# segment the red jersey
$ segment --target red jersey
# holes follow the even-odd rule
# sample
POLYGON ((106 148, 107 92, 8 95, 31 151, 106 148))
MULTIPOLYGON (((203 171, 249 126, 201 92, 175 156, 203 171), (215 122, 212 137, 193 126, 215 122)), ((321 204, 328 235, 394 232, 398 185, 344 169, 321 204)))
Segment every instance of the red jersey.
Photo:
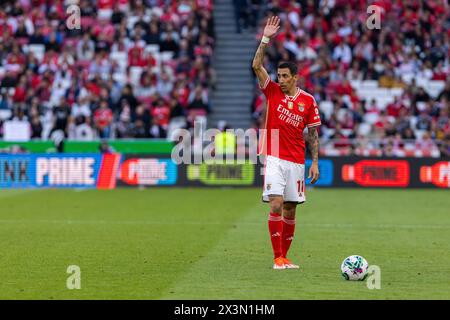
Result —
POLYGON ((163 127, 168 125, 170 121, 170 108, 167 106, 160 106, 152 109, 151 114, 156 120, 157 124, 163 126, 163 127))
POLYGON ((107 108, 105 109, 100 108, 96 110, 94 114, 94 120, 99 128, 104 128, 108 126, 109 126, 113 119, 113 114, 111 110, 112 109, 107 108))
POLYGON ((267 99, 267 105, 265 131, 262 136, 260 142, 260 153, 277 157, 281 159, 301 164, 305 164, 305 142, 303 138, 303 132, 306 126, 309 128, 321 125, 318 107, 313 96, 302 90, 297 88, 296 94, 292 97, 283 93, 279 85, 268 78, 262 89, 263 92, 267 99), (279 129, 278 134, 271 129, 279 129), (279 142, 277 148, 276 144, 277 138, 279 142))

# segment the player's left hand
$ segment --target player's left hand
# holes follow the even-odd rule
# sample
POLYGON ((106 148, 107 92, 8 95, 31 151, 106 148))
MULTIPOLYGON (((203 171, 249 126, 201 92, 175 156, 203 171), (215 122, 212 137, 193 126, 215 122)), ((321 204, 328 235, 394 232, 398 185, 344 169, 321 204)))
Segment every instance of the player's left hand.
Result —
POLYGON ((319 170, 318 165, 317 163, 313 163, 310 168, 309 171, 308 178, 312 178, 311 183, 312 184, 314 184, 319 178, 319 170))

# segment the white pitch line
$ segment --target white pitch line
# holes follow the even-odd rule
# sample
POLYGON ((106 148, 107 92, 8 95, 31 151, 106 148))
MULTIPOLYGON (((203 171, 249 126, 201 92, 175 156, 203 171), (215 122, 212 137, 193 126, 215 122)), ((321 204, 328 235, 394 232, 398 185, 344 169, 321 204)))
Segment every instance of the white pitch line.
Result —
MULTIPOLYGON (((138 220, 60 220, 36 220, 0 219, 0 224, 18 224, 22 223, 29 224, 41 223, 58 224, 117 224, 140 225, 144 224, 149 225, 262 225, 266 223, 266 221, 256 222, 240 222, 236 223, 230 222, 192 221, 160 221, 138 220)), ((312 223, 298 223, 298 227, 337 228, 349 229, 354 228, 363 228, 386 229, 392 228, 411 229, 450 229, 450 225, 436 225, 414 224, 352 224, 312 223)))

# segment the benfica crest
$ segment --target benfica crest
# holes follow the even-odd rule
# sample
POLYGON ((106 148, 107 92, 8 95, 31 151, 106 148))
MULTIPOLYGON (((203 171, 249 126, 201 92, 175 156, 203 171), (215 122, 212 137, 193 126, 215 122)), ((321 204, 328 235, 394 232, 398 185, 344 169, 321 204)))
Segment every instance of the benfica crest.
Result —
POLYGON ((304 110, 304 105, 305 107, 304 103, 299 103, 298 106, 298 110, 301 112, 305 111, 304 110))
POLYGON ((288 107, 289 109, 293 109, 293 102, 291 101, 288 102, 288 107))

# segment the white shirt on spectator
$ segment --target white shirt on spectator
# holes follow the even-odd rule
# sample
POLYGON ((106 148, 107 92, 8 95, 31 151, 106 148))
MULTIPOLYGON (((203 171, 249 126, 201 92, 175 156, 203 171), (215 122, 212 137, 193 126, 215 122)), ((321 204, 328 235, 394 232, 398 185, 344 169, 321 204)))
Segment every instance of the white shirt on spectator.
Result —
POLYGON ((315 17, 314 15, 310 13, 303 19, 303 24, 306 29, 311 29, 313 26, 314 25, 315 17))
POLYGON ((352 61, 352 53, 350 47, 346 44, 341 44, 334 49, 333 54, 333 59, 336 60, 340 59, 341 62, 348 64, 352 61))
POLYGON ((335 4, 335 0, 320 0, 320 8, 323 8, 325 13, 327 13, 331 10, 330 9, 334 8, 335 4))
POLYGON ((295 41, 291 39, 287 39, 284 43, 284 48, 290 51, 292 54, 297 55, 298 55, 298 46, 296 42, 295 41))
POLYGON ((195 26, 191 29, 189 29, 187 25, 184 25, 181 29, 180 33, 183 38, 186 38, 188 34, 189 30, 191 30, 192 34, 194 37, 194 38, 198 35, 199 31, 199 28, 196 26, 195 26))
POLYGON ((296 57, 297 60, 314 60, 317 58, 317 54, 313 48, 306 46, 302 47, 301 45, 298 49, 296 57))
MULTIPOLYGON (((178 43, 180 39, 180 38, 179 34, 175 31, 173 31, 171 32, 172 38, 173 40, 178 43)), ((168 33, 166 32, 162 32, 161 35, 161 40, 163 41, 167 39, 168 35, 168 33)))
POLYGON ((344 26, 340 28, 339 27, 338 34, 338 35, 344 38, 345 37, 349 36, 352 32, 352 28, 348 25, 349 26, 344 26))
POLYGON ((71 112, 72 117, 76 118, 77 117, 81 115, 88 117, 92 116, 91 115, 91 111, 89 107, 89 104, 79 104, 75 103, 72 107, 71 112))
POLYGON ((170 80, 166 81, 158 81, 156 90, 160 95, 164 97, 168 97, 173 89, 173 83, 170 80))
POLYGON ((300 18, 297 12, 295 11, 290 11, 292 12, 288 13, 288 18, 290 22, 296 29, 299 28, 300 24, 300 18))
POLYGON ((95 50, 95 46, 93 40, 85 41, 83 39, 78 42, 77 47, 77 56, 79 60, 91 60, 94 56, 95 50), (87 46, 84 50, 83 47, 86 42, 87 46))
POLYGON ((357 55, 361 55, 364 59, 368 61, 372 61, 373 59, 373 46, 371 42, 366 42, 368 43, 360 43, 355 46, 354 50, 354 54, 357 55))
POLYGON ((95 135, 94 131, 88 124, 84 123, 83 124, 76 126, 73 131, 73 136, 68 138, 71 139, 83 141, 91 141, 95 139, 95 135))
POLYGON ((65 89, 61 82, 60 83, 53 86, 52 91, 50 98, 50 105, 56 106, 57 105, 61 102, 61 98, 65 96, 66 88, 65 89))
POLYGON ((138 86, 135 91, 136 98, 137 97, 149 97, 155 94, 156 90, 155 86, 151 85, 149 86, 138 86))
POLYGON ((417 62, 415 60, 411 59, 406 59, 397 69, 397 74, 400 75, 405 75, 407 74, 414 75, 418 70, 417 62))

